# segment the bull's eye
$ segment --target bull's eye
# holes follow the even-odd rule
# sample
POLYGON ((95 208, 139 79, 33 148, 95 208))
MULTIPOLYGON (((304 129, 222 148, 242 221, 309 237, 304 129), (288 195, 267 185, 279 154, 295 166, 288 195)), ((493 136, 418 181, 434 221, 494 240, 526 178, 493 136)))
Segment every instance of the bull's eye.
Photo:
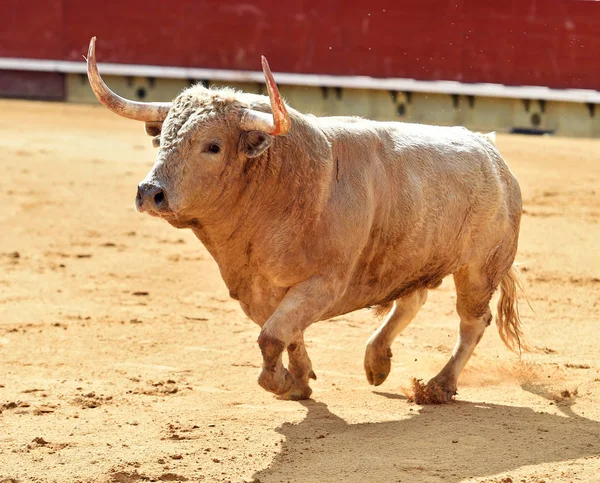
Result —
POLYGON ((211 144, 207 150, 213 153, 218 153, 220 150, 220 146, 216 144, 211 144))

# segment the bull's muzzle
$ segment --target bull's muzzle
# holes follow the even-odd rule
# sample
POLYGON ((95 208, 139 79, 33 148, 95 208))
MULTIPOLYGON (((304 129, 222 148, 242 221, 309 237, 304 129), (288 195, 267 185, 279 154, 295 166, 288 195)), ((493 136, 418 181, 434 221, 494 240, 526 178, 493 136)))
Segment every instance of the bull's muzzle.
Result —
POLYGON ((148 183, 141 183, 138 187, 136 199, 136 208, 140 213, 148 211, 153 212, 159 212, 157 213, 168 211, 168 201, 162 188, 156 184, 148 183))

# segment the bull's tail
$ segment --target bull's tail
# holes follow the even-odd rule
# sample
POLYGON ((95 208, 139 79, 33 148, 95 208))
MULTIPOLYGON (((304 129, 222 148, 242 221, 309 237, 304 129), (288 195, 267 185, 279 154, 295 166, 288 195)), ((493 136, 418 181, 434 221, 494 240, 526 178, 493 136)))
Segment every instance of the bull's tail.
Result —
POLYGON ((523 289, 516 272, 515 268, 513 266, 503 277, 500 284, 500 295, 497 306, 497 313, 496 322, 499 334, 502 340, 507 347, 514 352, 528 351, 529 349, 524 340, 518 308, 517 292, 517 288, 523 289))

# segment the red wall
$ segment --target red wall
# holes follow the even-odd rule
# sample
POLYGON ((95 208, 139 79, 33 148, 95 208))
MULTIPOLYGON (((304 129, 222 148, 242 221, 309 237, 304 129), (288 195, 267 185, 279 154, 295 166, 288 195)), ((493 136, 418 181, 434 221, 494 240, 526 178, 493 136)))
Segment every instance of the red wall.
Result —
POLYGON ((76 0, 3 0, 0 21, 0 57, 17 57, 74 60, 81 60, 91 36, 98 36, 98 59, 107 62, 252 70, 260 70, 260 54, 267 55, 273 71, 385 77, 403 77, 427 80, 456 80, 464 82, 488 82, 512 85, 543 85, 558 88, 584 88, 600 90, 600 2, 581 0, 430 0, 413 1, 301 0, 240 2, 225 0, 147 0, 138 3, 131 0, 91 2, 76 0))

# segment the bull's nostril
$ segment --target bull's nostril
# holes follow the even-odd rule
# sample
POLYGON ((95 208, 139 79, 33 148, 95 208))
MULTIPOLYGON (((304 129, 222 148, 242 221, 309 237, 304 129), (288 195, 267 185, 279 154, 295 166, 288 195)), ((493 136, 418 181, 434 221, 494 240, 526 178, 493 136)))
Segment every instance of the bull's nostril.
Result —
POLYGON ((164 193, 161 191, 159 191, 154 197, 154 201, 157 207, 163 204, 165 200, 164 193))

